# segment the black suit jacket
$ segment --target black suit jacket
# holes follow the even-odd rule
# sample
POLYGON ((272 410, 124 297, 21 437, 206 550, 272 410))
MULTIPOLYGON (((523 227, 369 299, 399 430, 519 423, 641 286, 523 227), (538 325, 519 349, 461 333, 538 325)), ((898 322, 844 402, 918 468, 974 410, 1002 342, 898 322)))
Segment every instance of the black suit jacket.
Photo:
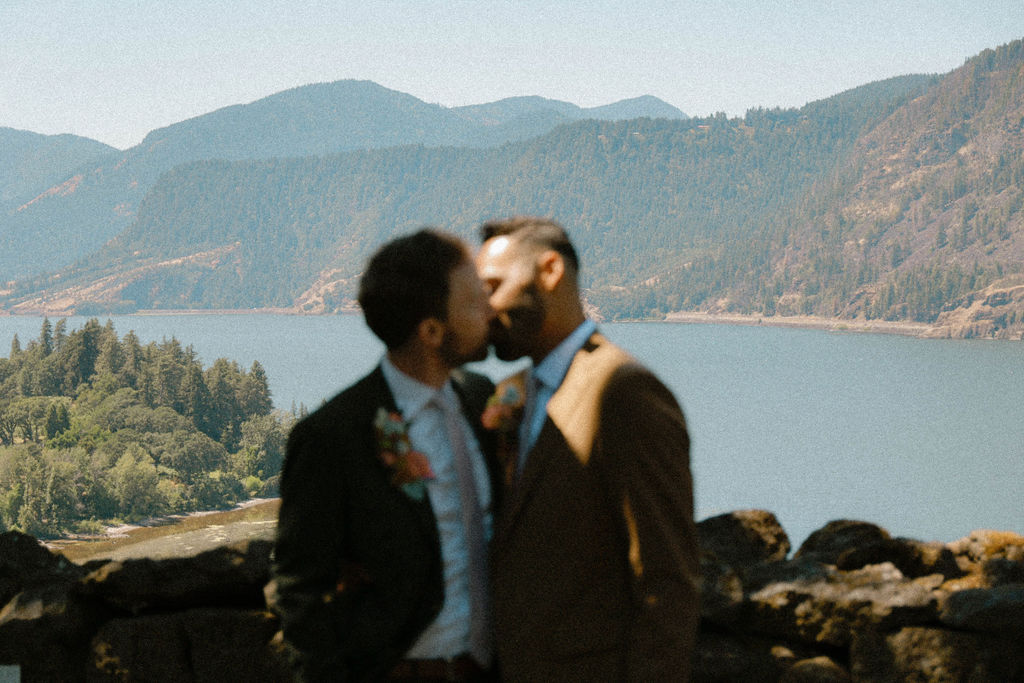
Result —
MULTIPOLYGON (((402 656, 437 615, 444 602, 442 561, 436 522, 428 497, 415 501, 389 482, 390 471, 380 461, 373 422, 379 408, 398 410, 379 367, 298 423, 290 433, 281 483, 281 504, 273 565, 277 592, 276 603, 285 637, 301 655, 303 673, 306 680, 377 680, 402 656)), ((489 435, 481 428, 479 418, 493 387, 488 379, 471 373, 454 372, 452 381, 484 452, 493 481, 497 481, 489 435)))

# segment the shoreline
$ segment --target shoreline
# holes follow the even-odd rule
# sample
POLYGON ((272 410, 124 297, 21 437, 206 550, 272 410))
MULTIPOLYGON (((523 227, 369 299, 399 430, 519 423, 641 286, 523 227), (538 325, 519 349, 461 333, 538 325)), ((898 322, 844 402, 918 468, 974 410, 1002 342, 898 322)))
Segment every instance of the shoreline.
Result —
POLYGON ((682 311, 667 314, 662 322, 689 324, 720 324, 781 327, 824 330, 835 332, 851 332, 898 335, 920 338, 930 336, 937 328, 932 324, 908 321, 858 320, 812 316, 764 316, 749 314, 740 314, 689 312, 682 311))
MULTIPOLYGON (((860 332, 920 337, 936 330, 934 325, 904 321, 867 321, 837 317, 822 317, 815 315, 759 315, 752 313, 716 313, 682 310, 669 313, 662 319, 631 318, 610 323, 674 323, 706 325, 738 325, 827 330, 833 332, 860 332)), ((287 307, 268 307, 260 308, 142 308, 129 312, 114 312, 89 314, 61 311, 23 313, 0 309, 0 316, 17 317, 109 317, 117 315, 133 315, 146 316, 169 315, 297 315, 315 317, 330 315, 351 315, 359 311, 355 309, 328 313, 313 313, 287 307)))
MULTIPOLYGON (((677 311, 666 314, 663 319, 628 319, 609 321, 594 317, 599 322, 635 323, 708 324, 779 327, 821 330, 832 332, 846 332, 893 335, 917 338, 946 339, 959 339, 964 338, 951 333, 948 326, 917 322, 833 318, 805 315, 789 316, 730 313, 716 313, 693 311, 677 311)), ((142 309, 133 312, 92 315, 58 312, 16 313, 0 309, 0 317, 50 317, 56 319, 71 317, 96 318, 123 316, 153 317, 160 316, 182 316, 282 315, 320 317, 358 314, 357 309, 326 313, 313 313, 285 307, 267 307, 244 309, 142 309)), ((983 340, 1002 340, 990 337, 979 337, 983 340)))
MULTIPOLYGON (((248 508, 277 500, 279 496, 250 498, 236 504, 232 508, 174 513, 146 519, 131 523, 123 523, 104 527, 102 532, 95 534, 87 534, 76 540, 97 540, 123 538, 127 538, 131 532, 141 529, 163 527, 181 523, 207 516, 240 511, 248 508)), ((57 541, 65 539, 53 539, 57 541)))

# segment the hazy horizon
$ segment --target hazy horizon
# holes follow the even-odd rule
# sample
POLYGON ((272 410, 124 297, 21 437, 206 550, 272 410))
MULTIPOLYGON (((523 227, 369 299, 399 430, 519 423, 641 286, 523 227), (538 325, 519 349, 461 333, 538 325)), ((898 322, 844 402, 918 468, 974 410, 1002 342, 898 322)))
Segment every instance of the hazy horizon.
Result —
POLYGON ((182 0, 173 4, 146 0, 52 0, 41 15, 37 2, 9 0, 0 7, 0 61, 6 77, 0 81, 0 126, 47 134, 75 133, 123 149, 136 145, 150 131, 228 106, 247 103, 302 85, 350 79, 367 80, 445 107, 487 103, 514 96, 535 95, 588 108, 650 94, 695 117, 721 112, 737 117, 753 107, 797 107, 867 83, 902 75, 948 73, 979 52, 1024 37, 1024 4, 1005 0, 860 2, 796 0, 777 7, 746 0, 727 2, 649 0, 628 5, 607 0, 585 2, 450 2, 438 0, 296 6, 283 0, 182 0))

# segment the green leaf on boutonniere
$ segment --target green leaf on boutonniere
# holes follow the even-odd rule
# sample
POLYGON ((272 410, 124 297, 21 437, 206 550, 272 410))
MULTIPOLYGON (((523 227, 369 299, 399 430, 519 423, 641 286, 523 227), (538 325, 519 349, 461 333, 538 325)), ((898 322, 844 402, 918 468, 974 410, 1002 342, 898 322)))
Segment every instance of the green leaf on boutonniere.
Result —
POLYGON ((382 462, 391 472, 390 483, 402 490, 404 494, 417 501, 422 501, 426 493, 425 481, 434 479, 435 475, 425 454, 412 449, 408 433, 408 425, 399 413, 390 411, 382 407, 377 412, 374 422, 374 427, 377 438, 378 454, 382 462))

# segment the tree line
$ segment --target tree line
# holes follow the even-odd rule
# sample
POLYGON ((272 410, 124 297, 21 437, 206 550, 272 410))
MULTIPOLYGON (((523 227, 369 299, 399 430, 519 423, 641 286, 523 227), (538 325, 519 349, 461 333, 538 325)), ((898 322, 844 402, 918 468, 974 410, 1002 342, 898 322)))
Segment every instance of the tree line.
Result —
POLYGON ((274 411, 264 370, 257 360, 247 369, 221 357, 205 369, 191 346, 183 346, 175 337, 143 345, 132 331, 120 339, 109 321, 103 326, 94 317, 77 330, 67 330, 66 320, 44 320, 38 337, 24 344, 15 335, 8 358, 0 358, 0 530, 17 529, 43 538, 95 530, 115 521, 133 521, 158 515, 228 507, 249 497, 275 494, 287 435, 296 415, 274 411))

